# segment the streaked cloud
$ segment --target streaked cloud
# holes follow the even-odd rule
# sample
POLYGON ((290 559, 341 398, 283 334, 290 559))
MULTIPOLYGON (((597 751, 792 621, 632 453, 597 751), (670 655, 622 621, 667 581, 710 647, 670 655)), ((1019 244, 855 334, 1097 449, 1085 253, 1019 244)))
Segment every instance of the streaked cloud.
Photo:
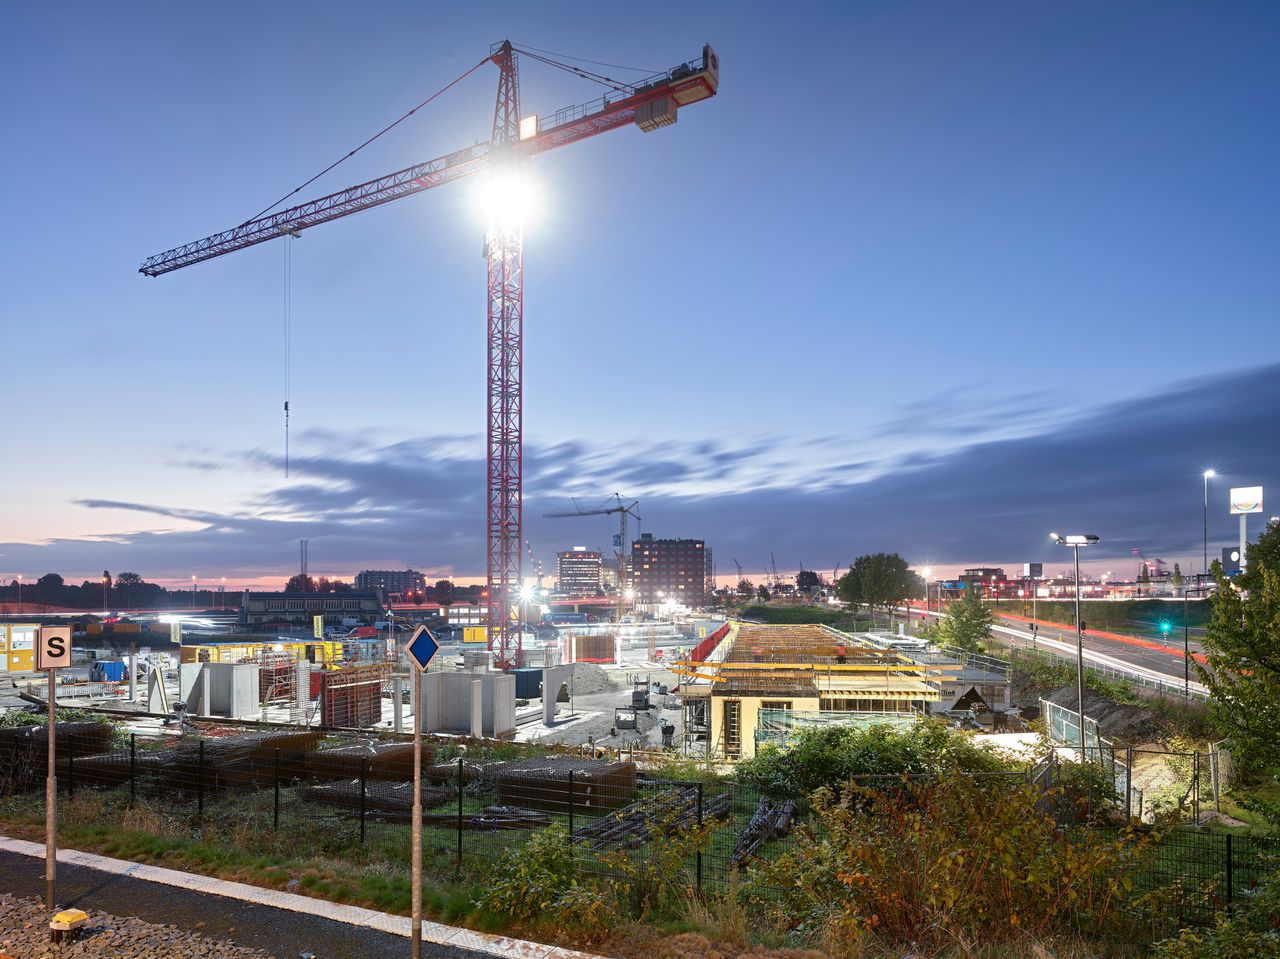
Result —
MULTIPOLYGON (((1013 435, 992 440, 1002 409, 944 411, 924 433, 910 431, 915 403, 888 426, 867 428, 866 435, 893 435, 889 446, 837 435, 794 442, 775 437, 743 442, 666 443, 656 440, 604 446, 579 440, 525 445, 526 532, 545 565, 569 542, 607 545, 614 526, 605 517, 550 521, 542 513, 570 508, 571 497, 590 507, 615 490, 639 498, 646 532, 706 537, 725 572, 736 556, 752 571, 771 550, 781 566, 829 569, 861 552, 889 549, 932 563, 1057 561, 1045 538, 1049 528, 1079 528, 1103 536, 1095 556, 1122 559, 1135 547, 1171 558, 1199 553, 1201 470, 1209 463, 1220 471, 1213 510, 1214 540, 1230 540, 1225 504, 1227 485, 1266 485, 1280 470, 1280 450, 1270 441, 1280 403, 1280 365, 1182 383, 1156 395, 1059 419, 1050 403, 1032 397, 1014 404, 1013 435), (1038 432, 1022 435, 1029 417, 1052 420, 1038 432), (945 443, 934 443, 936 420, 947 423, 945 443)), ((441 574, 482 574, 485 452, 479 437, 448 435, 384 441, 329 431, 306 434, 291 461, 291 479, 284 482, 280 457, 260 450, 219 456, 204 450, 186 469, 256 471, 266 485, 234 511, 206 511, 181 503, 151 503, 85 498, 78 504, 91 509, 127 511, 174 521, 174 528, 0 546, 0 565, 33 570, 134 569, 161 577, 196 569, 256 576, 290 573, 300 537, 310 539, 313 567, 327 571, 410 565, 441 574)))

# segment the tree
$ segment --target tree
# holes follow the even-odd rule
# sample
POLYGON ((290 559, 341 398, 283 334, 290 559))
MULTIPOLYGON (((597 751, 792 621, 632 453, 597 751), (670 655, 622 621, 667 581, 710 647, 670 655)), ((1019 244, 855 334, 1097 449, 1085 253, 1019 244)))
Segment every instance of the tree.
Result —
POLYGON ((126 589, 143 585, 145 580, 138 574, 133 572, 122 572, 115 577, 115 588, 120 589, 126 589))
POLYGON ((300 573, 294 575, 287 580, 283 591, 290 592, 310 592, 312 587, 309 578, 300 573))
POLYGON ((993 612, 983 603, 975 585, 969 584, 961 600, 948 604, 946 611, 937 628, 937 637, 942 644, 973 652, 981 651, 983 641, 990 637, 990 629, 994 621, 993 612))
POLYGON ((1180 592, 1184 583, 1184 577, 1179 563, 1175 562, 1171 578, 1171 584, 1176 592, 1180 592))
POLYGON ((898 554, 877 553, 858 557, 843 576, 836 582, 838 596, 847 603, 888 610, 903 604, 907 598, 924 593, 921 578, 910 570, 906 561, 898 554))
POLYGON ((440 605, 448 605, 454 601, 455 595, 455 590, 454 585, 450 579, 441 579, 435 583, 434 589, 436 600, 440 605))
POLYGON ((1248 571, 1233 581, 1224 576, 1220 562, 1214 561, 1209 572, 1218 585, 1204 639, 1205 666, 1196 665, 1200 679, 1210 691, 1212 708, 1221 728, 1230 730, 1230 739, 1247 765, 1270 766, 1280 763, 1280 680, 1280 526, 1272 523, 1250 550, 1248 571))
POLYGON ((755 592, 755 586, 748 580, 742 577, 737 584, 736 590, 740 598, 744 601, 749 600, 755 592))
POLYGON ((770 593, 768 589, 765 585, 760 585, 757 590, 757 598, 761 601, 767 602, 770 598, 770 593))
POLYGON ((797 573, 795 581, 797 591, 806 593, 818 588, 821 584, 820 578, 816 572, 802 569, 797 573))

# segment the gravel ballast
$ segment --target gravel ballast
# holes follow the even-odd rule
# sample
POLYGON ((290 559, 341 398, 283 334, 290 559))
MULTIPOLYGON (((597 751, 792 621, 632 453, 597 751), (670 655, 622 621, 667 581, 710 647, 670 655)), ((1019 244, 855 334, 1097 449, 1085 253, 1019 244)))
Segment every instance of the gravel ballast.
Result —
POLYGON ((158 925, 134 918, 121 918, 98 912, 89 912, 89 922, 80 930, 78 940, 57 946, 49 941, 49 922, 52 915, 36 900, 0 894, 0 953, 19 959, 165 959, 273 959, 266 952, 204 937, 166 925, 158 925))

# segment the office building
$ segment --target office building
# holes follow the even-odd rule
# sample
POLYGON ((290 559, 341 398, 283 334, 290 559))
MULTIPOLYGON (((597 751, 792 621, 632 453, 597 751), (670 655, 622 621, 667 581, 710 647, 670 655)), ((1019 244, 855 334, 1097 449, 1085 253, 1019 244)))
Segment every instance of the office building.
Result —
POLYGON ((557 589, 560 594, 571 597, 589 597, 602 595, 602 557, 599 551, 588 550, 585 546, 575 546, 572 550, 557 553, 557 589))
POLYGON ((384 594, 406 594, 423 590, 426 584, 424 575, 420 572, 410 569, 399 571, 375 570, 361 571, 355 578, 355 586, 357 590, 369 591, 380 590, 384 594))
POLYGON ((710 553, 702 539, 657 539, 647 532, 632 543, 631 564, 632 587, 635 591, 635 601, 640 604, 656 604, 664 602, 673 602, 691 606, 703 605, 706 600, 707 583, 711 575, 710 553))

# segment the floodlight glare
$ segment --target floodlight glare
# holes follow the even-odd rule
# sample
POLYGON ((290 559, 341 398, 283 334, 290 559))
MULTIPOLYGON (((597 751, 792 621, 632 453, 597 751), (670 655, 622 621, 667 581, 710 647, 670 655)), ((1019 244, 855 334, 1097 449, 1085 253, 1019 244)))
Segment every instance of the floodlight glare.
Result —
POLYGON ((478 199, 482 214, 490 228, 502 231, 510 231, 522 227, 527 218, 538 210, 537 192, 532 179, 524 168, 511 166, 495 166, 480 179, 478 199))
POLYGON ((1203 476, 1206 478, 1212 478, 1216 476, 1216 471, 1212 469, 1207 469, 1209 470, 1204 471, 1203 476))

